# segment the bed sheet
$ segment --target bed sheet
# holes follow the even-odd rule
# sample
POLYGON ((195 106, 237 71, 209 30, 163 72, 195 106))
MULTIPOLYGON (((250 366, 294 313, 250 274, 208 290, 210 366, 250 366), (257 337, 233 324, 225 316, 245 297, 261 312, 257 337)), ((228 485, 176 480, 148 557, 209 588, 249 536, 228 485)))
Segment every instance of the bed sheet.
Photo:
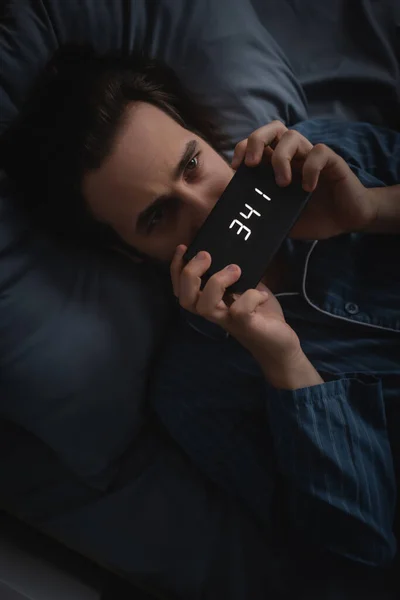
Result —
POLYGON ((330 0, 326 3, 316 0, 252 0, 253 5, 265 27, 286 55, 295 74, 302 85, 308 101, 309 117, 333 115, 351 120, 359 120, 400 130, 400 0, 330 0))

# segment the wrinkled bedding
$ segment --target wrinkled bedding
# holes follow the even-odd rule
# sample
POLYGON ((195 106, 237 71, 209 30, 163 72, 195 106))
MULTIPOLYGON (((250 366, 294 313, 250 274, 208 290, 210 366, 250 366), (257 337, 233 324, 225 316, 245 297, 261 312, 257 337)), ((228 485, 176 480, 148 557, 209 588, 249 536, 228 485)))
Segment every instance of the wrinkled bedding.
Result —
POLYGON ((358 120, 400 129, 400 2, 396 0, 330 0, 326 3, 313 0, 251 0, 261 21, 285 54, 306 95, 309 117, 335 116, 350 120, 358 120))

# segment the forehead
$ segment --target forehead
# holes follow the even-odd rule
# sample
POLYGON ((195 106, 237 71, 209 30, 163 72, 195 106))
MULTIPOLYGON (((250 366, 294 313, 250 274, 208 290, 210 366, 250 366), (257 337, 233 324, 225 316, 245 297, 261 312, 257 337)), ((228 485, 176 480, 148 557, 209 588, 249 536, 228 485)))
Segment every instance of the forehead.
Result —
POLYGON ((154 106, 146 103, 134 103, 127 108, 123 123, 117 135, 111 152, 100 168, 86 175, 84 185, 84 192, 88 195, 92 196, 96 194, 97 199, 109 197, 117 193, 121 196, 137 193, 153 196, 164 192, 161 188, 171 180, 173 171, 179 161, 182 151, 187 140, 192 139, 193 135, 161 110, 154 106))
POLYGON ((153 166, 155 160, 165 162, 171 161, 170 151, 176 151, 176 146, 190 134, 180 125, 162 110, 148 103, 134 103, 127 108, 123 124, 116 138, 110 159, 110 163, 114 160, 119 163, 125 158, 135 158, 142 166, 149 165, 153 166))

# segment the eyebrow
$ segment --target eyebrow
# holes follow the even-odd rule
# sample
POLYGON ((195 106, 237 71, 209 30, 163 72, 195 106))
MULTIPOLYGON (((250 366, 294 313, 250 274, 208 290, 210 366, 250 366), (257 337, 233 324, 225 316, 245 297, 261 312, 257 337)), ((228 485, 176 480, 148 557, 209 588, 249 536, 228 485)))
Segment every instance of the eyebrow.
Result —
MULTIPOLYGON (((178 164, 174 170, 173 175, 173 180, 176 181, 182 176, 188 163, 196 151, 197 147, 197 140, 190 140, 186 145, 178 164)), ((164 195, 157 198, 147 207, 140 213, 137 219, 135 228, 137 233, 143 231, 150 217, 155 210, 164 203, 167 198, 168 197, 164 195)))

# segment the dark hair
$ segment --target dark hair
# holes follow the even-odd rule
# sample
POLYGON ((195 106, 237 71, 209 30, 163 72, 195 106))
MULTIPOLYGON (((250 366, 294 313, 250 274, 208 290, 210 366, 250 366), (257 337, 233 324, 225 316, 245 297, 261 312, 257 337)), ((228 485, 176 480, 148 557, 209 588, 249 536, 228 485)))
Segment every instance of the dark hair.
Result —
POLYGON ((227 146, 227 140, 218 130, 206 110, 195 102, 183 88, 174 72, 162 62, 140 55, 122 56, 118 54, 97 57, 90 48, 66 46, 57 52, 34 87, 18 119, 0 140, 0 163, 22 192, 25 207, 48 232, 87 242, 107 243, 118 238, 109 228, 95 221, 86 205, 81 192, 82 177, 86 172, 99 167, 110 152, 116 135, 122 123, 126 107, 132 102, 143 101, 157 106, 184 127, 198 134, 221 153, 227 146))

